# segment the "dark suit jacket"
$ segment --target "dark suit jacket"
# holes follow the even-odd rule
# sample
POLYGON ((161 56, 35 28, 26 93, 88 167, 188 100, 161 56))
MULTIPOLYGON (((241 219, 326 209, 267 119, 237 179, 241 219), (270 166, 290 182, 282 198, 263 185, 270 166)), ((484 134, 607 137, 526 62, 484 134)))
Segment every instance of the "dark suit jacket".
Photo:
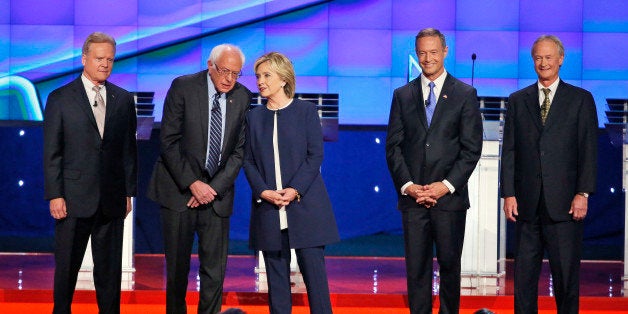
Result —
POLYGON ((510 95, 504 129, 501 166, 501 191, 502 197, 516 196, 519 218, 528 221, 533 218, 539 203, 540 193, 544 191, 546 205, 551 218, 556 221, 569 221, 572 216, 568 214, 574 195, 579 192, 594 192, 596 187, 597 147, 597 131, 598 127, 596 107, 591 93, 583 89, 560 81, 544 126, 541 121, 538 88, 536 83, 510 95))
POLYGON ((163 117, 161 123, 161 154, 156 163, 148 190, 148 197, 167 208, 178 211, 183 211, 187 209, 186 205, 192 195, 189 186, 198 179, 209 184, 218 194, 212 205, 215 212, 222 217, 229 217, 233 211, 234 183, 242 164, 245 137, 244 132, 245 114, 249 107, 251 100, 250 91, 238 82, 231 91, 227 93, 226 113, 223 145, 221 153, 221 165, 212 178, 208 176, 205 166, 208 139, 209 109, 208 82, 208 70, 193 74, 179 77, 173 81, 165 99, 163 117))
POLYGON ((386 144, 386 157, 389 170, 399 197, 398 209, 405 210, 418 206, 413 198, 401 195, 400 188, 409 181, 422 185, 446 179, 457 190, 452 194, 448 193, 439 200, 435 208, 451 211, 459 211, 469 209, 469 204, 467 182, 481 155, 483 136, 482 121, 477 100, 477 93, 474 88, 447 74, 430 126, 428 129, 422 92, 420 77, 395 90, 393 96, 390 114, 386 144))
POLYGON ((88 217, 94 214, 100 205, 107 216, 114 217, 124 217, 126 213, 126 197, 136 195, 137 183, 136 113, 133 96, 125 90, 109 82, 105 83, 107 94, 104 134, 102 140, 82 81, 80 77, 70 83, 55 90, 48 96, 44 118, 44 156, 45 198, 49 200, 61 197, 65 198, 68 217, 88 217))
MULTIPOLYGON (((330 200, 320 172, 320 168, 323 160, 323 138, 320 121, 315 105, 295 98, 292 104, 277 112, 278 137, 282 182, 283 188, 291 187, 296 189, 301 196, 300 202, 294 200, 286 207, 290 244, 291 248, 304 248, 325 245, 340 240, 330 200)), ((244 170, 252 189, 253 197, 250 230, 250 245, 253 250, 281 250, 280 224, 277 206, 265 201, 257 202, 263 190, 277 190, 276 182, 273 147, 273 122, 275 113, 264 106, 260 106, 251 110, 247 115, 247 136, 245 153, 244 170)))

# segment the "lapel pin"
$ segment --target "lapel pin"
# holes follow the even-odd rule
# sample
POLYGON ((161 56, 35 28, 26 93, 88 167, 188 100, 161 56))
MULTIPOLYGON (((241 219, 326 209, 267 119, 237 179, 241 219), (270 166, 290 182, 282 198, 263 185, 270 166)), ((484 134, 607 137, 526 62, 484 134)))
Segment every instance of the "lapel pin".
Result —
POLYGON ((445 95, 447 94, 443 95, 443 99, 447 99, 447 95, 445 95))

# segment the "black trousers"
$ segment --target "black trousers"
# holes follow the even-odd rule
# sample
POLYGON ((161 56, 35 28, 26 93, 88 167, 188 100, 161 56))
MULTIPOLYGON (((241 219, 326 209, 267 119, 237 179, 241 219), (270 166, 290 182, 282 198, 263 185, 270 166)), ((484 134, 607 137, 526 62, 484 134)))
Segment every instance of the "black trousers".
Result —
POLYGON ((551 221, 543 197, 537 209, 537 214, 533 221, 516 221, 516 230, 515 276, 514 283, 515 313, 525 314, 538 313, 538 285, 544 252, 547 252, 553 281, 553 287, 558 314, 576 314, 579 310, 579 273, 582 247, 583 227, 583 222, 574 220, 559 222, 551 221))
POLYGON ((124 218, 112 218, 104 216, 100 209, 90 218, 77 218, 69 217, 56 221, 55 228, 55 247, 54 302, 53 314, 71 313, 71 305, 76 285, 78 275, 90 236, 92 247, 92 256, 94 264, 93 273, 98 307, 101 314, 115 314, 120 313, 120 299, 122 260, 122 250, 124 218))
MULTIPOLYGON (((288 232, 286 229, 282 231, 282 249, 279 251, 262 251, 264 258, 267 274, 269 293, 269 308, 271 314, 280 314, 291 313, 292 307, 292 303, 290 279, 290 267, 291 257, 288 232)), ((324 246, 318 247, 295 249, 298 264, 303 277, 307 292, 310 311, 313 314, 331 314, 332 310, 328 285, 324 256, 324 246)))
POLYGON ((461 271, 461 257, 464 239, 466 216, 466 211, 446 211, 438 209, 429 209, 422 207, 402 211, 402 223, 404 232, 408 296, 410 313, 415 314, 432 313, 432 286, 433 264, 433 248, 436 247, 436 255, 439 266, 440 278, 439 296, 440 302, 439 313, 458 313, 460 305, 461 271))
POLYGON ((225 274, 228 246, 229 218, 217 216, 211 205, 201 206, 195 209, 190 209, 180 212, 163 207, 161 209, 161 218, 163 230, 167 275, 166 284, 166 314, 178 314, 187 313, 186 296, 190 266, 190 262, 195 233, 198 237, 198 255, 200 263, 199 272, 200 284, 198 314, 211 314, 220 312, 222 303, 223 285, 225 274))

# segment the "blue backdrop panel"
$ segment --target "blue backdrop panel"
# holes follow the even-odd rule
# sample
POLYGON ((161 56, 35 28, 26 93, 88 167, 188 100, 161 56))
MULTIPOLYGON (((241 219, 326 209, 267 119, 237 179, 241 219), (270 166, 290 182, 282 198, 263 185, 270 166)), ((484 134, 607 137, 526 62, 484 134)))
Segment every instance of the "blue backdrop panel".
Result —
POLYGON ((3 1, 7 3, 0 3, 3 11, 10 12, 10 16, 11 24, 16 25, 20 24, 25 25, 74 25, 74 13, 75 1, 71 0, 48 0, 44 1, 38 0, 11 0, 10 5, 6 5, 10 1, 3 1))
MULTIPOLYGON (((519 4, 520 31, 530 32, 546 32, 550 33, 563 32, 581 32, 583 28, 582 26, 583 6, 583 0, 561 0, 557 1, 535 0, 521 0, 519 4)), ((597 5, 602 5, 599 1, 597 5)))
MULTIPOLYGON (((280 27, 275 28, 266 28, 265 51, 278 51, 284 54, 293 61, 293 64, 297 77, 306 76, 323 76, 327 75, 328 59, 328 33, 326 29, 301 29, 297 31, 293 29, 287 29, 280 27), (293 44, 296 42, 300 43, 297 45, 293 44)), ((253 66, 255 59, 261 55, 251 56, 250 66, 253 66)))
POLYGON ((455 10, 456 14, 455 18, 456 22, 456 27, 458 30, 471 31, 491 31, 495 30, 510 31, 517 31, 519 28, 519 19, 520 13, 519 11, 520 1, 505 1, 481 0, 479 1, 458 1, 455 10))
POLYGON ((517 43, 518 37, 518 32, 508 31, 458 31, 456 34, 456 48, 455 55, 449 53, 448 57, 456 59, 455 73, 463 77, 471 77, 472 65, 472 54, 476 53, 475 70, 475 78, 518 78, 518 69, 517 65, 518 57, 517 47, 511 43, 517 43), (496 46, 501 48, 495 49, 496 46))
POLYGON ((602 3, 597 0, 583 0, 583 30, 586 32, 628 32, 628 21, 626 18, 626 12, 628 12, 628 3, 624 0, 606 0, 602 3))
POLYGON ((378 125, 387 124, 391 100, 391 94, 386 93, 391 89, 390 80, 388 77, 361 77, 357 76, 353 77, 339 77, 329 76, 329 93, 338 93, 340 97, 340 103, 339 120, 341 124, 347 124, 351 125, 360 124, 365 124, 378 125))
MULTIPOLYGON (((133 25, 137 25, 138 19, 138 5, 137 1, 119 0, 110 0, 106 1, 96 0, 76 0, 73 8, 74 14, 74 25, 97 26, 107 26, 118 25, 122 26, 133 25)), ((36 1, 40 3, 44 1, 36 1)), ((54 9, 59 11, 59 8, 54 9)))
POLYGON ((583 36, 583 79, 608 80, 628 79, 628 58, 625 57, 628 50, 628 33, 585 33, 583 36))
POLYGON ((391 10, 391 0, 385 0, 381 1, 373 0, 360 1, 352 0, 342 0, 338 1, 332 1, 329 6, 329 29, 391 29, 391 23, 390 12, 391 10))
POLYGON ((396 0, 392 2, 392 11, 391 16, 393 29, 398 30, 411 30, 415 32, 423 28, 432 27, 444 30, 456 29, 456 4, 457 0, 424 0, 420 1, 412 0, 396 0))

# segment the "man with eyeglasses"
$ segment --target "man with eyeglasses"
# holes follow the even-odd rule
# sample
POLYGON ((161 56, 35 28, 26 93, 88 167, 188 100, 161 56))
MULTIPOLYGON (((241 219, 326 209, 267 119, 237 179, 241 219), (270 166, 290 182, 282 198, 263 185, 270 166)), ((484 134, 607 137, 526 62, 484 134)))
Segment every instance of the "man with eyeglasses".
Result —
POLYGON ((163 232, 167 274, 166 295, 166 313, 186 313, 186 294, 192 249, 195 233, 198 237, 198 247, 200 287, 198 313, 219 313, 221 306, 228 247, 229 221, 234 201, 234 183, 242 164, 243 158, 245 114, 250 105, 251 93, 247 88, 237 82, 245 57, 239 47, 223 43, 213 48, 207 62, 208 70, 176 78, 169 89, 165 100, 161 125, 161 153, 154 168, 148 191, 148 197, 159 203, 163 232))

